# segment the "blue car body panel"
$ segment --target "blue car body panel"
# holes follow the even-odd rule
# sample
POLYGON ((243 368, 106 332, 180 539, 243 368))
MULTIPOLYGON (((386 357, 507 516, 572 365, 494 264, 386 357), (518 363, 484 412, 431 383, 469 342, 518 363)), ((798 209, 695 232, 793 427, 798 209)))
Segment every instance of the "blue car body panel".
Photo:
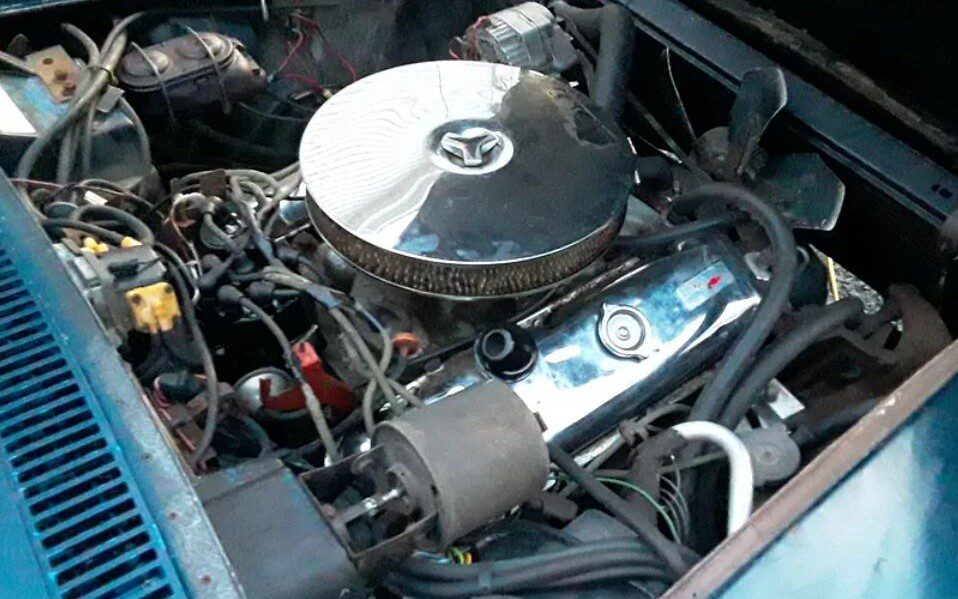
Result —
POLYGON ((0 585, 0 596, 13 598, 40 597, 49 596, 45 585, 46 577, 45 569, 34 553, 30 535, 18 511, 10 508, 20 503, 20 496, 11 477, 4 470, 4 476, 0 477, 0 553, 0 562, 3 566, 3 573, 0 585))
POLYGON ((8 15, 34 11, 52 7, 70 4, 76 4, 84 2, 88 2, 91 0, 13 0, 6 2, 0 2, 0 15, 8 15))
POLYGON ((958 554, 954 551, 958 534, 958 379, 953 379, 877 451, 868 458, 760 556, 749 564, 717 597, 724 599, 743 599, 773 597, 780 599, 900 599, 904 598, 951 599, 958 597, 958 554))
MULTIPOLYGON (((71 340, 77 339, 60 297, 43 284, 44 266, 22 254, 24 237, 37 236, 40 232, 17 226, 13 214, 22 209, 15 195, 6 194, 4 215, 0 215, 0 444, 0 459, 6 503, 4 529, 18 528, 26 534, 10 534, 20 547, 6 549, 14 560, 6 562, 10 571, 34 574, 40 566, 48 595, 81 597, 112 590, 115 584, 119 595, 137 589, 169 597, 181 595, 183 588, 161 536, 130 471, 129 458, 118 443, 105 413, 114 409, 107 394, 92 385, 77 358, 89 353, 71 351, 71 340)), ((37 588, 31 588, 27 596, 39 596, 37 588)), ((16 576, 28 585, 26 576, 16 576)), ((13 590, 4 584, 4 593, 13 590)))
POLYGON ((7 179, 0 173, 0 448, 0 539, 3 573, 0 597, 149 597, 153 598, 186 596, 237 597, 241 594, 216 538, 189 481, 155 423, 140 392, 79 291, 74 286, 47 239, 7 179))
POLYGON ((665 599, 755 599, 771 597, 778 599, 885 599, 911 597, 941 599, 958 597, 958 558, 954 551, 958 520, 958 341, 938 354, 846 433, 829 446, 784 487, 754 513, 748 524, 702 560, 665 595, 665 599))

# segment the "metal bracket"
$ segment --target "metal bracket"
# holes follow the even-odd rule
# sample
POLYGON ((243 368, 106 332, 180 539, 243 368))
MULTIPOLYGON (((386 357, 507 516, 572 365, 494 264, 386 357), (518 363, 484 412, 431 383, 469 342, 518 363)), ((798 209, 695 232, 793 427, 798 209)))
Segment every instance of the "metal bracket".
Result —
POLYGON ((26 56, 25 63, 44 83, 56 101, 63 103, 71 99, 76 91, 80 75, 80 68, 67 53, 62 46, 58 45, 35 52, 26 56))

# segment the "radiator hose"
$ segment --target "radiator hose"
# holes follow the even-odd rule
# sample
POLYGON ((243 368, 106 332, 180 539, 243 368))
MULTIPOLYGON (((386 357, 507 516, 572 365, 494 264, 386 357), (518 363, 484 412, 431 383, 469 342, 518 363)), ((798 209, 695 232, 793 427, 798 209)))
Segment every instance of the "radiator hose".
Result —
POLYGON ((590 92, 591 98, 617 120, 622 114, 628 91, 630 73, 636 41, 636 37, 630 11, 621 5, 610 3, 600 8, 584 9, 574 7, 561 0, 550 5, 554 13, 570 22, 586 37, 599 42, 599 47, 593 88, 590 92))
POLYGON ((719 417, 718 422, 726 427, 733 428, 742 420, 771 381, 801 353, 815 343, 846 324, 859 320, 863 315, 863 304, 858 298, 845 298, 835 303, 821 308, 820 312, 807 320, 775 341, 752 366, 748 374, 738 386, 719 417))
POLYGON ((745 212, 762 227, 771 244, 774 261, 770 283, 750 325, 735 342, 717 369, 714 377, 698 397, 689 419, 715 421, 722 414, 729 397, 746 372, 772 330, 774 325, 787 306, 797 266, 796 246, 792 232, 777 209, 740 186, 722 183, 715 183, 702 186, 678 198, 673 204, 672 211, 678 214, 688 214, 707 206, 720 207, 730 205, 745 212))

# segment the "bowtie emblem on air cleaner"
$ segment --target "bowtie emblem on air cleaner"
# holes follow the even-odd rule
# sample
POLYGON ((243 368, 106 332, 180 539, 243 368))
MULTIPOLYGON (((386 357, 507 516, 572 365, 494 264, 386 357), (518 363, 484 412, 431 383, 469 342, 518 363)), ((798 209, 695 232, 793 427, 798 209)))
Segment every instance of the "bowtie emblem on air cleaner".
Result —
POLYGON ((463 166, 468 167, 477 167, 485 165, 492 159, 495 149, 503 143, 501 134, 482 127, 477 126, 467 128, 460 132, 452 131, 447 132, 440 138, 440 145, 444 151, 463 166))

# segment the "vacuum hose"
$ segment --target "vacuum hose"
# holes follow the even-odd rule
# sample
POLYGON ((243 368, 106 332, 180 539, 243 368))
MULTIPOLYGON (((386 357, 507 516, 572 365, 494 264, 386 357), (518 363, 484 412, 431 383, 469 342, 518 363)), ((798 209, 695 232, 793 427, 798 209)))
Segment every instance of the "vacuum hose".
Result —
POLYGON ((583 9, 574 7, 561 0, 550 5, 555 14, 568 20, 585 36, 600 41, 595 74, 594 88, 590 90, 590 95, 597 104, 617 119, 621 116, 628 93, 629 79, 636 40, 635 31, 629 10, 620 5, 611 3, 597 9, 583 9))

